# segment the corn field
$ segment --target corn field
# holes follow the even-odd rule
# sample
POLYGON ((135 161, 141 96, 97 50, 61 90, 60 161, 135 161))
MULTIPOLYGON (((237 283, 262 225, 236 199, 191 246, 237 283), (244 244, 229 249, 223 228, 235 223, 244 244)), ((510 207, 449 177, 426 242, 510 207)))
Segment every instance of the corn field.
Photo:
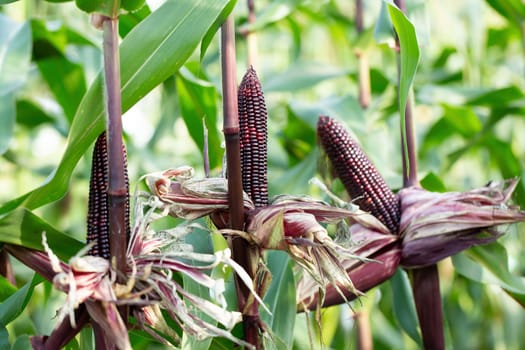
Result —
POLYGON ((525 181, 525 119, 525 3, 519 0, 472 0, 468 1, 380 0, 0 0, 0 350, 9 349, 466 349, 521 349, 525 341, 525 181))

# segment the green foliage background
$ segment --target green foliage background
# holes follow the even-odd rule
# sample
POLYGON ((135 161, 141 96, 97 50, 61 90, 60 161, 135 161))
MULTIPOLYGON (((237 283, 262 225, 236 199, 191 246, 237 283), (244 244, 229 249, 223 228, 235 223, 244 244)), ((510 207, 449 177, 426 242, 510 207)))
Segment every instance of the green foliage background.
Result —
MULTIPOLYGON (((42 227, 49 233, 56 229, 55 247, 63 258, 74 254, 84 237, 91 144, 103 127, 104 105, 99 72, 102 64, 101 33, 89 25, 89 16, 75 8, 74 2, 53 3, 36 0, 23 0, 0 6, 0 240, 38 248, 42 227)), ((256 1, 258 21, 248 25, 246 3, 237 0, 234 11, 237 27, 237 63, 239 80, 247 67, 246 30, 256 33, 258 53, 254 64, 262 83, 269 111, 269 193, 323 195, 307 181, 318 173, 318 147, 314 136, 318 114, 327 114, 347 124, 393 189, 401 187, 401 153, 397 96, 397 66, 388 16, 381 2, 365 1, 365 30, 358 35, 354 21, 354 1, 315 0, 256 1), (365 53, 369 61, 372 97, 370 106, 363 110, 357 101, 358 86, 356 49, 365 53)), ((413 87, 420 177, 424 186, 435 191, 463 191, 503 178, 523 177, 525 154, 524 89, 525 61, 523 25, 525 6, 520 0, 423 1, 407 0, 408 16, 415 25, 421 56, 413 87)), ((125 138, 133 188, 143 174, 189 163, 202 175, 203 120, 207 128, 212 172, 219 175, 223 156, 220 69, 217 29, 222 10, 233 6, 235 1, 172 1, 166 2, 159 12, 157 1, 135 13, 122 15, 120 23, 125 138)), ((519 349, 524 342, 525 265, 523 225, 509 227, 500 244, 459 254, 439 264, 448 347, 456 349, 519 349)), ((293 275, 285 257, 274 253, 268 257, 277 278, 268 295, 275 318, 266 318, 287 348, 307 349, 310 337, 317 349, 320 337, 326 349, 355 349, 356 333, 351 310, 345 306, 328 308, 322 312, 322 329, 308 333, 307 323, 315 325, 314 315, 294 315, 293 275)), ((0 340, 0 349, 23 348, 29 334, 47 334, 53 328, 50 320, 63 299, 45 282, 33 289, 32 273, 16 264, 18 286, 26 286, 17 291, 0 278, 0 340), (19 297, 18 310, 12 311, 12 296, 19 297)), ((368 310, 375 349, 418 349, 418 333, 406 274, 400 270, 395 277, 353 304, 356 310, 368 310)), ((133 345, 138 349, 152 348, 152 340, 143 334, 133 334, 133 345)), ((525 208, 525 184, 521 182, 515 194, 515 202, 525 208)), ((90 341, 86 331, 70 348, 81 348, 90 341)), ((201 347, 232 347, 218 339, 201 347)), ((212 243, 205 239, 199 244, 204 248, 212 243)))

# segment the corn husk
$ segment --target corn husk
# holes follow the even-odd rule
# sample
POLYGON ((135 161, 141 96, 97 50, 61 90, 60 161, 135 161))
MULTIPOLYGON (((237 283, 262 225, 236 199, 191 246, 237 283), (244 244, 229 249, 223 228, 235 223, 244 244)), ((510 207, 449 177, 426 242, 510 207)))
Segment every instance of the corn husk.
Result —
MULTIPOLYGON (((328 286, 334 290, 344 299, 348 295, 361 295, 361 291, 355 286, 353 281, 346 272, 348 265, 357 265, 371 261, 366 254, 370 254, 397 240, 396 236, 390 234, 388 228, 373 216, 356 208, 351 209, 337 208, 331 206, 324 202, 305 197, 281 196, 272 201, 270 206, 249 211, 246 230, 251 240, 260 247, 267 249, 277 249, 287 251, 294 260, 307 273, 303 275, 305 290, 312 291, 321 290, 320 296, 328 286), (351 234, 353 242, 335 242, 329 235, 325 227, 320 224, 336 224, 345 220, 354 224, 350 226, 355 232, 351 234)), ((300 294, 301 284, 299 284, 299 298, 307 298, 311 297, 300 294)))
MULTIPOLYGON (((151 192, 154 196, 148 198, 156 203, 149 203, 166 211, 173 216, 190 220, 196 219, 218 211, 224 211, 228 209, 227 186, 227 180, 224 178, 193 178, 193 168, 184 166, 176 169, 170 169, 160 173, 150 174, 145 176, 146 182, 151 192)), ((253 209, 254 205, 246 193, 243 193, 244 199, 244 205, 246 209, 253 209)))
POLYGON ((496 182, 480 188, 465 192, 434 193, 415 187, 403 189, 399 192, 402 210, 400 232, 403 242, 403 254, 401 264, 406 267, 419 267, 433 264, 442 259, 455 254, 472 246, 492 242, 505 233, 504 225, 525 221, 525 212, 510 204, 510 197, 517 184, 517 178, 505 181, 496 182))

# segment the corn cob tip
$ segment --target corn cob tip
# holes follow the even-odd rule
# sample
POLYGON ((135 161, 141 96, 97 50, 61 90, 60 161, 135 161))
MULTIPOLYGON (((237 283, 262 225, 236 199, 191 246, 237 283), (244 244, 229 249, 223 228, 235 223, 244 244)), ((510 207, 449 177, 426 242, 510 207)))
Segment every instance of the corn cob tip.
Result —
POLYGON ((258 95, 262 95, 262 88, 256 71, 251 64, 247 70, 243 77, 239 86, 239 92, 242 92, 246 96, 252 93, 256 93, 258 95))

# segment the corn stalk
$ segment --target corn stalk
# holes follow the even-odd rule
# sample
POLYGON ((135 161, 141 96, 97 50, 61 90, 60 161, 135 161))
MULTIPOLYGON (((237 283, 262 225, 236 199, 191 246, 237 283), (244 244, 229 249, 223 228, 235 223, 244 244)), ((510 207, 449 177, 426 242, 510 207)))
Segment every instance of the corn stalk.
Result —
MULTIPOLYGON (((421 330, 424 348, 428 350, 433 349, 437 350, 444 349, 444 336, 442 306, 439 283, 439 275, 436 263, 425 267, 411 269, 409 272, 411 280, 414 299, 421 330)), ((419 185, 417 174, 417 155, 414 128, 414 121, 411 98, 409 95, 405 109, 404 124, 405 129, 401 131, 401 143, 403 167, 403 187, 405 188, 419 185)), ((400 10, 406 13, 406 5, 404 0, 395 0, 394 3, 400 10)), ((400 78, 402 73, 400 69, 400 50, 398 50, 398 77, 400 78)), ((399 49, 400 42, 396 34, 396 45, 399 49)))
MULTIPOLYGON (((234 21, 231 14, 221 27, 222 71, 223 105, 224 123, 223 131, 225 136, 228 180, 229 225, 232 230, 244 230, 244 215, 243 190, 241 170, 240 142, 236 78, 234 21)), ((243 315, 244 340, 260 349, 259 330, 259 321, 258 302, 251 297, 250 290, 236 278, 236 285, 238 305, 238 309, 243 315)), ((239 237, 230 239, 234 259, 245 269, 253 280, 256 273, 258 258, 258 252, 249 245, 245 240, 239 237)))

